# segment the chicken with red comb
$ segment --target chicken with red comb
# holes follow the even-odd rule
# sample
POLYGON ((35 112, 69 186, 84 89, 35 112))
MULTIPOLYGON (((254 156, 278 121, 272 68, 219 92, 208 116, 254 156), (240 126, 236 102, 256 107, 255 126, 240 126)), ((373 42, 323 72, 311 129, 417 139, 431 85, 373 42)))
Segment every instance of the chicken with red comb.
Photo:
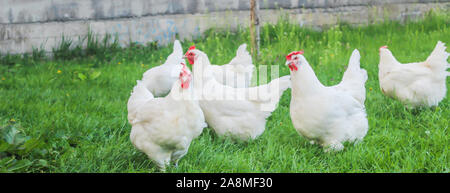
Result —
POLYGON ((445 98, 447 90, 446 78, 450 75, 450 73, 446 71, 450 66, 447 61, 449 54, 446 50, 444 42, 438 41, 434 49, 425 61, 421 62, 408 63, 404 64, 400 63, 393 55, 391 51, 386 46, 380 47, 379 74, 378 72, 380 86, 381 90, 385 95, 400 101, 410 108, 421 107, 427 107, 436 106, 445 98))
POLYGON ((132 92, 127 104, 128 114, 128 121, 132 126, 130 135, 130 139, 135 147, 146 154, 148 158, 155 162, 158 168, 162 171, 173 161, 176 167, 178 162, 183 156, 187 154, 191 141, 200 135, 206 125, 204 115, 195 97, 193 86, 190 84, 191 80, 191 73, 184 63, 178 78, 173 84, 169 94, 165 97, 155 98, 152 94, 145 86, 142 81, 138 81, 132 92))
POLYGON ((347 141, 352 142, 358 142, 362 140, 368 131, 368 122, 364 106, 365 96, 365 83, 367 79, 367 72, 360 68, 360 58, 359 51, 355 49, 350 57, 349 64, 340 83, 334 86, 324 86, 317 78, 314 71, 304 56, 302 52, 293 52, 286 57, 287 59, 286 64, 290 67, 292 90, 291 95, 290 114, 293 125, 299 134, 323 147, 325 151, 338 151, 344 148, 343 143, 347 141))

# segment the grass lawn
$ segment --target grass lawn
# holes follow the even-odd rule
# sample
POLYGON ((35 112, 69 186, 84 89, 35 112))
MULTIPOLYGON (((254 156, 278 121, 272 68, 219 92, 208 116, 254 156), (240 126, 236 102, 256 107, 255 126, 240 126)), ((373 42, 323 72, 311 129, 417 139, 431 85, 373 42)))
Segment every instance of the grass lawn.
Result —
MULTIPOLYGON (((449 133, 450 102, 448 97, 441 102, 438 107, 412 110, 407 109, 400 103, 383 95, 380 91, 378 81, 378 47, 387 45, 401 63, 424 61, 432 51, 438 40, 450 44, 450 15, 446 13, 431 13, 420 21, 403 23, 389 22, 354 27, 344 24, 326 29, 321 32, 293 25, 286 21, 273 25, 264 25, 261 30, 261 56, 255 65, 280 65, 280 76, 290 74, 283 57, 289 52, 302 49, 321 82, 326 85, 336 85, 341 79, 352 50, 356 48, 361 51, 361 66, 368 71, 369 78, 366 84, 367 98, 365 102, 370 126, 364 141, 358 145, 346 144, 343 151, 335 153, 324 153, 321 147, 312 145, 295 131, 289 116, 290 89, 285 92, 277 108, 267 122, 266 131, 258 139, 245 143, 232 141, 216 136, 212 128, 205 128, 201 136, 193 141, 187 155, 181 159, 178 168, 168 167, 167 172, 450 172, 449 133)), ((125 48, 119 48, 115 45, 103 46, 90 38, 87 52, 78 48, 70 49, 70 42, 66 42, 54 50, 55 58, 50 60, 37 50, 34 54, 23 57, 5 55, 0 58, 0 128, 0 172, 157 172, 156 166, 145 155, 134 148, 129 139, 130 125, 127 120, 126 103, 133 87, 145 70, 162 63, 171 51, 172 45, 165 47, 135 45, 125 48)), ((233 32, 226 30, 210 30, 197 40, 181 42, 185 51, 192 44, 209 55, 212 64, 226 64, 234 57, 237 47, 242 43, 249 43, 249 32, 246 28, 233 32)))

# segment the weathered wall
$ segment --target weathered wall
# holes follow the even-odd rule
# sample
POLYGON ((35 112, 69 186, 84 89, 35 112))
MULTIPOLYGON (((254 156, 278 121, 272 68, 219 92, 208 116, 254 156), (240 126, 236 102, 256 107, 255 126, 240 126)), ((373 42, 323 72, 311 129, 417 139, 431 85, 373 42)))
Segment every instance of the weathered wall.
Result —
MULTIPOLYGON (((80 36, 85 36, 89 30, 101 36, 107 33, 118 35, 121 45, 126 45, 131 41, 143 44, 150 41, 158 41, 161 45, 173 41, 175 34, 179 34, 181 39, 199 36, 205 30, 211 27, 221 27, 234 29, 239 25, 249 25, 249 0, 108 0, 0 0, 0 53, 19 53, 30 52, 33 47, 43 48, 48 51, 60 42, 62 35, 76 40, 80 36)), ((368 23, 383 17, 384 12, 389 13, 389 18, 399 20, 409 17, 416 17, 433 8, 438 8, 448 11, 450 6, 450 0, 340 0, 260 0, 260 13, 262 22, 275 22, 283 12, 287 12, 293 21, 297 21, 299 25, 318 26, 333 24, 339 20, 351 23, 368 23), (284 8, 281 12, 279 8, 284 8)))

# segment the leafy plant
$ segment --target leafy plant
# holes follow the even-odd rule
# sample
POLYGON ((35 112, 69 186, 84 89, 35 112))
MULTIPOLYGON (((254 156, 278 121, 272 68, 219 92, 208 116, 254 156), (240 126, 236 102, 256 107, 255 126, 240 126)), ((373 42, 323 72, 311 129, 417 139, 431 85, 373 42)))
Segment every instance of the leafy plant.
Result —
POLYGON ((8 158, 0 159, 0 172, 14 172, 23 168, 25 168, 31 165, 32 165, 32 163, 31 161, 26 159, 22 160, 18 160, 14 158, 16 157, 6 157, 8 158))
POLYGON ((94 80, 98 78, 101 74, 101 71, 96 70, 92 68, 84 68, 79 71, 75 71, 74 73, 78 79, 82 81, 89 80, 94 80))
POLYGON ((38 155, 38 156, 46 154, 46 150, 42 148, 44 144, 41 140, 28 136, 11 120, 10 123, 3 127, 0 127, 0 172, 12 172, 32 165, 34 161, 36 161, 36 164, 43 166, 47 164, 45 160, 33 160, 31 154, 38 155))

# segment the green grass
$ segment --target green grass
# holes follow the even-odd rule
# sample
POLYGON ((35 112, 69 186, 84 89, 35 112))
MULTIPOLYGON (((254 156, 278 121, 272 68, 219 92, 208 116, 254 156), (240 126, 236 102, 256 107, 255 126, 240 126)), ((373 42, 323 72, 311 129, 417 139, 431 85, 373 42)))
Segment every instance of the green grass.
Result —
MULTIPOLYGON (((344 24, 326 29, 320 32, 294 25, 286 21, 273 25, 264 25, 261 30, 261 57, 255 62, 259 65, 280 65, 280 75, 290 74, 283 58, 289 52, 302 49, 323 84, 334 85, 340 81, 352 50, 356 48, 361 52, 361 64, 368 72, 366 105, 370 128, 363 142, 357 145, 348 144, 341 153, 325 153, 318 145, 311 145, 294 130, 289 114, 290 89, 285 92, 277 109, 268 120, 265 133, 256 140, 245 143, 238 143, 216 136, 211 128, 206 128, 200 137, 193 141, 187 155, 181 159, 178 168, 168 168, 168 172, 449 172, 449 129, 450 105, 448 97, 435 108, 408 110, 400 103, 381 94, 378 84, 378 47, 388 45, 400 62, 412 62, 425 60, 439 40, 450 44, 449 14, 430 13, 421 21, 404 23, 392 22, 377 23, 369 26, 351 26, 344 24)), ((171 51, 171 47, 158 47, 153 44, 145 46, 132 45, 126 48, 118 48, 114 42, 110 45, 90 37, 90 52, 62 44, 54 50, 55 57, 52 61, 37 49, 30 55, 21 56, 5 55, 0 58, 0 127, 6 132, 20 134, 0 136, 0 172, 158 172, 155 166, 145 155, 134 148, 129 139, 130 126, 127 120, 126 104, 132 88, 148 68, 162 63, 171 51), (8 144, 7 140, 16 139, 8 144)), ((235 32, 210 30, 197 40, 182 42, 185 50, 193 44, 208 54, 212 63, 220 64, 227 63, 232 59, 239 44, 249 42, 249 31, 245 27, 235 32)))

